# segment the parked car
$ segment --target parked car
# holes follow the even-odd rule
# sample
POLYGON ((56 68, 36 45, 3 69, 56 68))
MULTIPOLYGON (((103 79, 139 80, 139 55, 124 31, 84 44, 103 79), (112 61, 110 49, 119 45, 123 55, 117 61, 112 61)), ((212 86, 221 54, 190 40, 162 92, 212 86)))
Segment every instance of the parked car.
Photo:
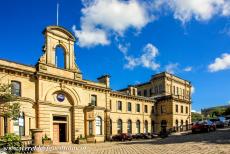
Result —
POLYGON ((198 132, 204 132, 215 131, 216 129, 216 124, 213 122, 209 120, 204 120, 206 121, 201 121, 195 122, 192 126, 192 131, 193 133, 198 132))
POLYGON ((122 134, 115 135, 112 137, 112 141, 123 141, 127 140, 131 141, 133 139, 131 134, 121 133, 122 134))
POLYGON ((219 118, 214 118, 216 119, 211 119, 209 120, 215 123, 217 128, 224 128, 225 124, 225 122, 219 118))

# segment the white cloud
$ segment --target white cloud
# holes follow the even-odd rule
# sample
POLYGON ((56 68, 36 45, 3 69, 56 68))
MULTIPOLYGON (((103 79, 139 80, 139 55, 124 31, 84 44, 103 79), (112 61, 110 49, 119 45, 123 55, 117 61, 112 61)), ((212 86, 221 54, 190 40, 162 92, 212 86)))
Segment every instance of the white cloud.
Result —
POLYGON ((129 28, 133 28, 139 31, 149 22, 152 20, 148 13, 147 9, 144 3, 140 3, 136 0, 125 1, 115 0, 92 0, 94 1, 82 0, 84 7, 81 11, 83 15, 81 18, 81 30, 74 29, 76 36, 79 40, 79 45, 82 47, 94 45, 107 45, 109 41, 108 39, 111 32, 115 32, 116 34, 121 35, 129 28), (92 39, 88 42, 85 38, 89 35, 92 39), (97 36, 100 36, 100 40, 93 39, 97 36))
POLYGON ((124 54, 126 55, 128 51, 128 49, 130 45, 131 44, 127 44, 123 45, 119 43, 118 45, 118 49, 124 54))
POLYGON ((172 63, 165 66, 166 73, 167 72, 172 74, 176 74, 175 73, 178 69, 178 65, 180 64, 177 63, 172 63))
POLYGON ((89 30, 91 29, 85 29, 82 31, 76 29, 76 26, 73 26, 72 30, 73 30, 75 35, 78 39, 78 45, 81 47, 87 47, 85 46, 89 47, 99 45, 106 45, 110 44, 110 42, 107 37, 105 31, 98 29, 89 30))
POLYGON ((155 62, 155 59, 159 53, 158 49, 152 44, 149 43, 144 47, 142 52, 143 52, 141 56, 136 58, 131 56, 125 55, 125 59, 127 60, 127 64, 125 64, 124 68, 132 69, 138 66, 140 66, 151 69, 152 70, 157 70, 160 66, 159 64, 155 62))
POLYGON ((189 72, 192 71, 192 67, 190 66, 186 67, 184 69, 185 72, 189 72))
POLYGON ((161 4, 161 8, 163 6, 165 9, 165 6, 173 11, 174 18, 179 20, 183 22, 181 23, 185 23, 189 21, 193 18, 199 21, 205 21, 209 20, 216 15, 225 16, 229 16, 230 14, 230 4, 229 0, 156 0, 161 2, 159 4, 159 2, 155 4, 157 5, 161 4))
POLYGON ((215 63, 210 64, 208 67, 209 71, 211 72, 215 72, 223 70, 230 69, 230 54, 226 53, 225 53, 221 55, 221 57, 216 58, 214 62, 215 63))
POLYGON ((195 92, 195 87, 193 85, 191 88, 191 94, 194 94, 195 92))

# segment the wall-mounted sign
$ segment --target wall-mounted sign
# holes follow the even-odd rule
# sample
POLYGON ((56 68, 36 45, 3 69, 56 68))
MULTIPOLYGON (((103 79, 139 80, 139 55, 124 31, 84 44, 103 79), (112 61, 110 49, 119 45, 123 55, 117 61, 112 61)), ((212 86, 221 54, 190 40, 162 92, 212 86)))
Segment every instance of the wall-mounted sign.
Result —
POLYGON ((63 102, 65 99, 65 95, 63 93, 59 93, 58 95, 57 93, 57 99, 59 102, 63 102))

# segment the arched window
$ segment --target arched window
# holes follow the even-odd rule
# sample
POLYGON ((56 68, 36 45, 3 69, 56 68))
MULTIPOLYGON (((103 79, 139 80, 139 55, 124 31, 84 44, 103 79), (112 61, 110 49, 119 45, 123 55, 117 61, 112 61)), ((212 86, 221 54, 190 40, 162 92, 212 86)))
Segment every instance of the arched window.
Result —
POLYGON ((96 117, 95 122, 96 120, 96 135, 102 135, 102 121, 101 117, 97 116, 99 117, 96 117))
POLYGON ((155 132, 155 121, 152 121, 151 124, 151 129, 152 133, 155 132))
POLYGON ((179 123, 178 125, 178 120, 176 120, 176 131, 178 131, 179 123))
POLYGON ((148 122, 149 121, 145 120, 145 124, 144 131, 146 133, 148 133, 148 122))
POLYGON ((63 69, 67 68, 66 67, 65 62, 66 64, 65 57, 65 53, 64 48, 59 45, 56 47, 56 54, 55 61, 56 67, 63 69))
POLYGON ((140 133, 140 121, 138 119, 136 122, 136 133, 140 133))
POLYGON ((132 134, 132 121, 130 120, 128 120, 127 127, 127 133, 132 134))
POLYGON ((17 81, 11 81, 11 94, 17 96, 21 96, 21 83, 17 81))
POLYGON ((188 127, 188 121, 186 119, 186 130, 190 129, 188 127))
POLYGON ((183 131, 183 120, 181 120, 181 131, 183 131))
POLYGON ((117 132, 118 134, 122 133, 122 120, 120 118, 117 122, 117 132))

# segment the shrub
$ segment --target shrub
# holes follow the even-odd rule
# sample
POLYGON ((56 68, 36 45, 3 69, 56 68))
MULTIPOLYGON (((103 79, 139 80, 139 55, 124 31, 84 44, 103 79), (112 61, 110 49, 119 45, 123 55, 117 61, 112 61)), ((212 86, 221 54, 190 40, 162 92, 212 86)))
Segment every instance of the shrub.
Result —
POLYGON ((0 148, 2 148, 8 152, 9 153, 13 153, 20 152, 22 144, 21 140, 19 136, 12 133, 8 134, 5 135, 5 136, 0 139, 0 148))

